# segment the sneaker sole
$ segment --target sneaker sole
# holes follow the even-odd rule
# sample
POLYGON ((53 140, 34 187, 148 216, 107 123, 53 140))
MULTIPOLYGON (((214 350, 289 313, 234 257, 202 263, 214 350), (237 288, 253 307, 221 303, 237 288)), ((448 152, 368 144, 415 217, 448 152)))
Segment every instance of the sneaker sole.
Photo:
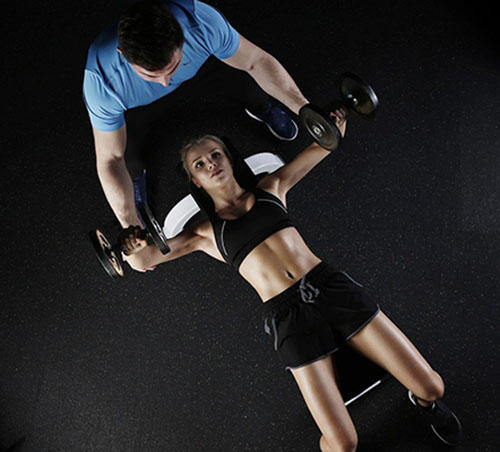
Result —
MULTIPOLYGON (((436 430, 433 424, 431 423, 430 425, 432 430, 434 433, 441 441, 450 446, 456 446, 460 444, 458 443, 451 443, 443 438, 436 430)), ((408 391, 408 395, 409 399, 413 405, 417 406, 417 402, 413 400, 411 391, 409 389, 408 391)), ((456 415, 452 412, 451 414, 452 414, 460 428, 460 430, 462 430, 462 426, 459 420, 456 415)))
POLYGON ((277 138, 284 141, 291 141, 295 139, 297 137, 298 133, 298 127, 295 121, 292 118, 291 120, 295 127, 295 134, 290 138, 286 138, 279 135, 266 123, 261 119, 253 114, 247 109, 245 109, 245 111, 251 118, 263 123, 264 123, 271 133, 277 138))
POLYGON ((413 395, 409 389, 408 392, 408 397, 411 402, 414 406, 418 406, 417 405, 416 401, 413 400, 412 395, 413 395))
MULTIPOLYGON (((457 446, 461 443, 451 443, 443 438, 442 436, 438 434, 438 433, 432 424, 431 423, 431 428, 434 433, 441 441, 447 445, 452 446, 457 446)), ((460 422, 456 416, 452 413, 460 428, 462 428, 460 422)))

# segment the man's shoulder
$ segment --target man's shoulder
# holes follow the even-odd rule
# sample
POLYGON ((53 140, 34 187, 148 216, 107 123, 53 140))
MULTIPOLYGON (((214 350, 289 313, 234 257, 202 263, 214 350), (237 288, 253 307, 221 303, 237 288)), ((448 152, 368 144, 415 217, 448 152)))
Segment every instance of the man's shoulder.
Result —
POLYGON ((198 0, 166 0, 165 3, 183 28, 185 30, 209 27, 220 27, 223 19, 225 21, 224 16, 214 7, 208 4, 198 0))
POLYGON ((93 72, 101 72, 101 69, 111 64, 118 54, 117 51, 118 42, 117 33, 118 20, 115 20, 104 30, 99 34, 89 47, 88 55, 86 65, 86 69, 93 72))
POLYGON ((198 3, 193 0, 167 0, 164 2, 180 25, 183 30, 185 39, 192 35, 197 35, 200 31, 201 26, 203 25, 198 14, 198 3))

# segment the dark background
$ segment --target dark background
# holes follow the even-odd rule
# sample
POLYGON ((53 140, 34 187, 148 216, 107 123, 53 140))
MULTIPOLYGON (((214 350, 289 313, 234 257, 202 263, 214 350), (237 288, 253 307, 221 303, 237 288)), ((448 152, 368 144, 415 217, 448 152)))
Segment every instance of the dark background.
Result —
MULTIPOLYGON (((50 1, 3 2, 1 178, 3 236, 1 281, 0 354, 0 450, 25 437, 24 451, 318 451, 319 433, 301 398, 292 377, 278 366, 261 324, 258 296, 228 267, 198 252, 143 275, 128 270, 126 278, 114 283, 101 269, 86 238, 86 232, 113 219, 96 175, 91 130, 80 92, 88 45, 128 2, 112 1, 103 3, 50 1)), ((446 401, 460 415, 466 433, 461 451, 498 451, 498 315, 500 251, 499 52, 493 13, 484 2, 381 1, 239 2, 207 0, 221 10, 240 33, 278 58, 311 101, 322 103, 335 93, 335 77, 347 70, 358 73, 375 87, 382 105, 374 122, 350 121, 342 152, 321 164, 289 194, 289 204, 296 225, 314 251, 367 286, 388 315, 402 328, 446 381, 446 401)), ((295 142, 279 143, 234 105, 188 98, 177 118, 167 118, 148 178, 159 218, 163 219, 179 143, 192 132, 227 134, 244 155, 265 151, 277 152, 287 161, 309 142, 303 131, 295 142)), ((412 409, 403 387, 392 379, 349 407, 364 451, 417 451, 444 450, 412 409)))

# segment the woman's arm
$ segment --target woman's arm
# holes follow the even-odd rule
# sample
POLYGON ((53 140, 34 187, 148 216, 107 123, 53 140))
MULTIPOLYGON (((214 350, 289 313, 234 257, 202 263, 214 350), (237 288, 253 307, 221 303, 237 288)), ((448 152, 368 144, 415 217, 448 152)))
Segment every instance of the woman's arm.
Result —
POLYGON ((139 238, 140 227, 128 228, 129 233, 124 234, 122 241, 124 248, 128 254, 123 256, 124 260, 134 269, 140 271, 156 266, 156 265, 176 259, 196 251, 202 251, 219 260, 223 260, 215 244, 213 228, 207 219, 186 229, 174 237, 166 241, 171 251, 164 255, 160 251, 155 245, 147 245, 146 240, 139 238))
MULTIPOLYGON (((321 161, 331 153, 316 143, 312 144, 299 153, 293 160, 273 173, 263 178, 259 184, 260 187, 264 189, 266 187, 271 188, 281 199, 285 198, 288 191, 317 165, 321 161)), ((342 137, 345 135, 346 126, 345 115, 345 111, 341 110, 337 110, 330 115, 335 118, 335 122, 341 133, 342 137)))

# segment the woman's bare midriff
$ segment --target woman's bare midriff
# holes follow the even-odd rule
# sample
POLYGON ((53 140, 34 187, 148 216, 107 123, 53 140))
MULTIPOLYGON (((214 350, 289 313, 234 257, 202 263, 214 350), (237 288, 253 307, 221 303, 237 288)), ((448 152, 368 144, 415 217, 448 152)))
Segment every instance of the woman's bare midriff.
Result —
POLYGON ((294 227, 288 227, 273 234, 251 251, 245 258, 239 268, 239 272, 252 287, 257 291, 263 302, 267 301, 290 287, 322 261, 311 252, 298 232, 294 227))

